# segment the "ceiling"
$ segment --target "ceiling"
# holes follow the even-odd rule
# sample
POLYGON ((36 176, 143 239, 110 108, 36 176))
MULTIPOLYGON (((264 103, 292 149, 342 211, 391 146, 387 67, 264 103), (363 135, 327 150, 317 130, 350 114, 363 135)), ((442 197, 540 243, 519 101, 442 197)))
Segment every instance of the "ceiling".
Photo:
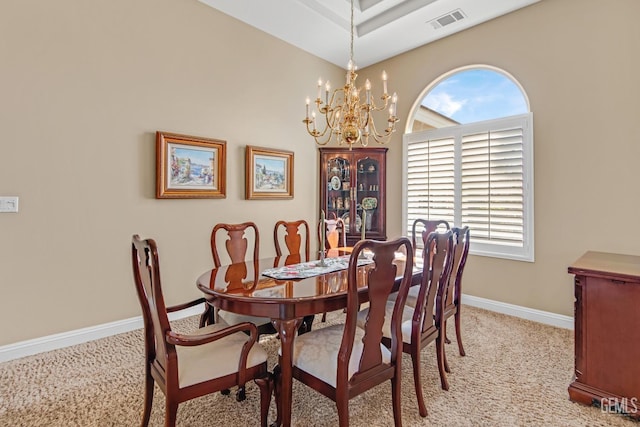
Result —
MULTIPOLYGON (((484 22, 537 2, 541 0, 354 0, 354 24, 356 33, 354 37, 354 59, 358 67, 362 68, 484 22)), ((349 59, 351 0, 198 0, 235 18, 345 69, 349 59)))

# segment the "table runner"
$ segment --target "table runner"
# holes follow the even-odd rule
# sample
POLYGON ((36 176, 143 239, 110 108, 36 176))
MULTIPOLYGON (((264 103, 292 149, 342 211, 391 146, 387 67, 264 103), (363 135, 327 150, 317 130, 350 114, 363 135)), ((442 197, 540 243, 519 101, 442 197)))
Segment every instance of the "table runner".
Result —
MULTIPOLYGON (((324 274, 347 269, 349 264, 350 254, 338 257, 325 258, 325 262, 326 266, 319 266, 320 261, 313 261, 289 265, 281 267, 266 269, 261 274, 265 276, 280 280, 295 279, 300 279, 307 278, 324 274)), ((358 259, 358 266, 366 265, 373 262, 370 258, 358 259)))

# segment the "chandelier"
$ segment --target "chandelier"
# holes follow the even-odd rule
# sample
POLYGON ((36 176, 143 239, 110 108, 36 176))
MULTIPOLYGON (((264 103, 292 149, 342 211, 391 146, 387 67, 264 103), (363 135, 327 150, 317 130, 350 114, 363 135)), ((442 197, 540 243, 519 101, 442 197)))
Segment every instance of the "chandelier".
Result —
POLYGON ((363 146, 368 146, 370 136, 379 144, 386 144, 395 130, 395 124, 398 120, 396 113, 397 96, 395 92, 391 97, 387 92, 387 75, 384 70, 382 74, 383 92, 380 105, 375 104, 371 91, 371 83, 367 78, 364 87, 356 87, 357 68, 353 59, 354 19, 354 1, 351 0, 350 43, 350 58, 346 75, 346 83, 344 87, 336 89, 332 92, 329 80, 324 85, 324 102, 322 98, 323 84, 322 79, 318 79, 317 96, 314 102, 315 106, 310 117, 310 99, 306 98, 306 116, 304 120, 308 132, 318 145, 325 145, 334 139, 341 145, 348 144, 350 150, 353 145, 359 143, 363 146), (379 111, 388 109, 387 127, 379 132, 374 121, 373 113, 379 111), (322 115, 324 124, 322 131, 317 128, 321 126, 316 123, 322 115), (364 95, 362 104, 361 95, 364 95))

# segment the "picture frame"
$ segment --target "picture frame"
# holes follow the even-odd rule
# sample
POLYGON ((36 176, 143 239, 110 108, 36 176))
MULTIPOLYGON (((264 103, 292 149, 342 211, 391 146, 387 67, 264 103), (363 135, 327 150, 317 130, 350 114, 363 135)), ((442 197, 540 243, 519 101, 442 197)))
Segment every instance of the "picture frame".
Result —
POLYGON ((245 195, 246 199, 289 199, 293 198, 294 190, 294 179, 293 175, 294 167, 294 153, 291 151, 252 146, 247 146, 245 154, 245 195))
POLYGON ((156 198, 226 198, 226 141, 215 139, 156 131, 156 198))

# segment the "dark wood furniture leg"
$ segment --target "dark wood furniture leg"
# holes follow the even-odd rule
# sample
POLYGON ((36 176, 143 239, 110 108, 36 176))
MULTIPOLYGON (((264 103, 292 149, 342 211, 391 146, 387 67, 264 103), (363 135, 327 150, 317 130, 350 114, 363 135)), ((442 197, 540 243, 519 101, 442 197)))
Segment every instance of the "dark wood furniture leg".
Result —
POLYGON ((272 426, 277 427, 281 426, 286 427, 290 427, 291 423, 292 407, 292 385, 293 381, 292 370, 292 357, 295 334, 302 320, 300 319, 289 319, 285 320, 275 319, 272 321, 280 336, 281 354, 279 358, 279 366, 274 369, 278 378, 274 379, 278 383, 276 386, 276 400, 278 409, 278 413, 276 421, 272 426))

